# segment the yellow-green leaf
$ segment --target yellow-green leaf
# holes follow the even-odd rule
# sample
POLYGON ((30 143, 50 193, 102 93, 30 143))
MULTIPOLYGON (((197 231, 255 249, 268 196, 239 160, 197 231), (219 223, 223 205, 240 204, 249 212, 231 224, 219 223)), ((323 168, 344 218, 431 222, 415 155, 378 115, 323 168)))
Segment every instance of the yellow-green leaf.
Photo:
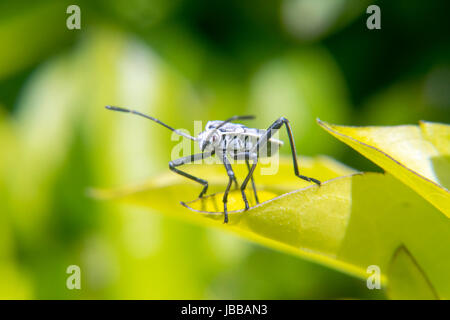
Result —
MULTIPOLYGON (((364 278, 368 277, 367 266, 377 265, 381 268, 383 285, 387 283, 389 266, 398 247, 402 244, 408 248, 440 297, 450 297, 450 247, 447 242, 450 231, 450 221, 433 206, 409 188, 390 175, 374 173, 342 175, 353 171, 326 158, 312 160, 301 160, 303 173, 326 181, 320 187, 302 181, 294 176, 290 161, 283 159, 277 175, 262 176, 258 170, 255 176, 262 204, 254 205, 247 211, 242 210, 243 205, 238 189, 230 194, 229 224, 223 224, 222 192, 194 201, 202 187, 170 172, 153 179, 146 185, 136 188, 127 188, 109 191, 95 191, 94 196, 109 200, 115 198, 154 209, 169 215, 205 225, 224 229, 263 245, 327 265, 338 270, 364 278), (180 206, 179 201, 190 201, 185 204, 192 210, 180 206)), ((210 180, 212 191, 223 191, 227 181, 225 170, 222 166, 191 165, 186 167, 186 171, 210 180)), ((247 169, 245 165, 236 167, 236 171, 241 178, 247 169)), ((246 194, 251 198, 251 187, 246 194)))
MULTIPOLYGON (((187 216, 179 202, 188 202, 197 198, 202 189, 201 185, 167 170, 167 172, 152 179, 145 184, 138 186, 123 187, 115 190, 91 190, 91 195, 100 198, 125 198, 134 202, 143 203, 158 210, 170 210, 169 214, 183 217, 187 216)), ((259 164, 254 174, 258 192, 261 201, 275 197, 284 193, 303 188, 312 184, 295 177, 291 157, 280 157, 276 174, 263 174, 269 170, 270 165, 259 164)), ((324 181, 356 172, 354 170, 327 157, 322 156, 314 159, 300 158, 300 166, 302 174, 324 181)), ((208 194, 224 191, 228 178, 224 166, 220 164, 192 164, 181 168, 195 176, 206 179, 209 183, 208 194)), ((240 164, 233 167, 239 182, 243 180, 247 172, 246 164, 240 164)), ((241 201, 239 197, 234 198, 234 190, 229 197, 230 209, 241 201)), ((247 192, 250 201, 253 201, 250 183, 247 192)))
POLYGON ((450 181, 450 125, 422 122, 418 125, 411 125, 380 127, 355 127, 334 125, 318 120, 319 124, 327 131, 337 138, 350 146, 410 187, 440 210, 448 217, 450 217, 450 194, 448 190, 450 181))
POLYGON ((389 268, 388 274, 390 281, 388 293, 391 299, 417 299, 421 300, 440 299, 429 280, 406 247, 402 246, 397 249, 394 255, 389 268))

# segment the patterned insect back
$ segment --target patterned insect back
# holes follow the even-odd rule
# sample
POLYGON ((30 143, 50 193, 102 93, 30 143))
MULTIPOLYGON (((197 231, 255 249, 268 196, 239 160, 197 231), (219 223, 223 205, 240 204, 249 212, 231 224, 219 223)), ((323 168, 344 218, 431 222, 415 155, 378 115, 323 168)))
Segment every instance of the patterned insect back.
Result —
MULTIPOLYGON (((249 128, 243 124, 229 123, 223 124, 223 121, 210 121, 206 124, 204 133, 200 136, 204 139, 209 139, 209 141, 202 141, 202 143, 206 143, 210 145, 215 145, 216 150, 226 154, 232 158, 241 160, 245 160, 244 153, 252 151, 266 131, 264 130, 253 128, 249 128), (216 134, 220 134, 220 143, 215 138, 216 134)), ((255 150, 258 157, 270 157, 278 151, 283 142, 272 137, 268 142, 260 146, 255 150)))

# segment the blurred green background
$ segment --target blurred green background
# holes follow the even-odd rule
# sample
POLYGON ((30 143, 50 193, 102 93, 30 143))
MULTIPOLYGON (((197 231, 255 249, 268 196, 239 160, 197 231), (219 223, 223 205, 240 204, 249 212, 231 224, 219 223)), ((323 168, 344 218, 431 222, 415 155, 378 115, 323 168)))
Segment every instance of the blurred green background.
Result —
POLYGON ((125 298, 150 299, 256 299, 385 298, 384 291, 368 290, 365 282, 316 264, 263 248, 220 231, 207 229, 168 218, 144 208, 95 201, 86 196, 87 187, 111 187, 140 184, 155 174, 166 171, 173 142, 168 131, 152 123, 106 111, 104 104, 127 106, 155 116, 175 127, 193 129, 193 120, 223 119, 235 114, 257 114, 256 127, 266 128, 280 115, 291 120, 299 153, 303 155, 326 154, 360 170, 380 170, 321 129, 315 123, 316 116, 333 123, 355 125, 389 125, 415 123, 420 120, 448 122, 450 115, 450 26, 448 1, 279 0, 275 1, 122 0, 56 1, 1 1, 0 9, 0 298, 67 299, 125 298), (82 273, 81 290, 67 290, 66 285, 66 267, 79 264, 82 273), (376 3, 381 9, 381 30, 366 29, 366 6, 376 3), (66 9, 72 3, 81 7, 81 30, 68 30, 66 9))

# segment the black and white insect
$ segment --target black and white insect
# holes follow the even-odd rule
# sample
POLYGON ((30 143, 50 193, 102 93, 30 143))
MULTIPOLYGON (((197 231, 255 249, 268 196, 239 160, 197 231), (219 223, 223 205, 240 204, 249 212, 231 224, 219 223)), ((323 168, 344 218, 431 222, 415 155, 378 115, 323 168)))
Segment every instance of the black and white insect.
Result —
POLYGON ((272 157, 284 143, 280 140, 276 139, 271 136, 285 124, 291 149, 294 171, 296 176, 306 181, 315 183, 320 186, 321 182, 313 178, 302 175, 299 172, 296 150, 291 127, 289 122, 286 118, 282 117, 278 119, 266 130, 250 128, 233 121, 254 119, 254 116, 234 116, 224 121, 218 120, 206 122, 205 130, 196 137, 191 136, 183 132, 169 126, 157 119, 134 110, 111 106, 106 106, 107 109, 117 111, 135 114, 154 121, 158 123, 179 135, 194 141, 198 143, 201 153, 194 154, 189 156, 180 158, 169 162, 169 168, 176 173, 201 184, 203 188, 199 195, 199 198, 203 197, 207 191, 208 187, 207 181, 180 170, 178 167, 216 155, 225 166, 229 180, 223 196, 224 212, 224 223, 228 223, 228 214, 227 205, 229 192, 233 183, 239 188, 230 160, 245 160, 249 172, 240 187, 242 196, 245 206, 245 210, 249 210, 249 204, 245 193, 245 189, 251 179, 255 199, 257 204, 259 202, 253 175, 259 158, 264 157, 272 157), (253 162, 251 167, 249 161, 253 162))

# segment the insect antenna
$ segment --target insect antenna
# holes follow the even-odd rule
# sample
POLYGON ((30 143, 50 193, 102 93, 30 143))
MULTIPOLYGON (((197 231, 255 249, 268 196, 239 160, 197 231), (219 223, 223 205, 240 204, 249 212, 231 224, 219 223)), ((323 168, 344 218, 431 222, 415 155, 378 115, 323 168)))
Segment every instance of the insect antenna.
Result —
POLYGON ((217 127, 214 129, 218 129, 224 125, 233 121, 238 120, 250 120, 255 119, 255 116, 253 115, 243 115, 241 116, 235 116, 231 117, 226 120, 225 120, 217 127))
POLYGON ((142 117, 149 119, 163 126, 179 135, 194 141, 198 140, 197 139, 185 133, 171 127, 159 120, 153 117, 144 114, 137 111, 123 108, 114 106, 106 106, 105 108, 110 110, 122 112, 135 114, 142 117))

